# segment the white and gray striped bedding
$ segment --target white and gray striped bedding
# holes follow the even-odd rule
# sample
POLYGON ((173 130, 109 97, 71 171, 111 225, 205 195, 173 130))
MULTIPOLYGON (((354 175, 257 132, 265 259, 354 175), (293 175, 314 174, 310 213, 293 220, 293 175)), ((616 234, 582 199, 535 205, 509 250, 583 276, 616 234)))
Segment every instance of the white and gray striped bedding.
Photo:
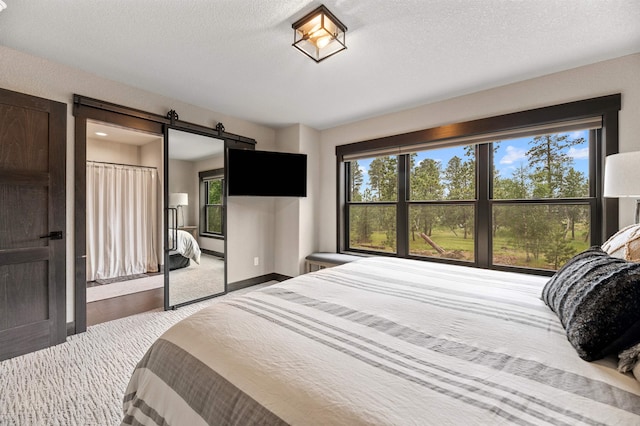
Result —
POLYGON ((392 258, 369 258, 305 275, 212 305, 172 327, 155 343, 134 371, 124 399, 124 424, 193 425, 282 425, 447 425, 553 424, 557 425, 640 424, 640 384, 630 375, 617 372, 614 358, 591 363, 581 360, 569 342, 555 314, 539 298, 547 278, 392 258))

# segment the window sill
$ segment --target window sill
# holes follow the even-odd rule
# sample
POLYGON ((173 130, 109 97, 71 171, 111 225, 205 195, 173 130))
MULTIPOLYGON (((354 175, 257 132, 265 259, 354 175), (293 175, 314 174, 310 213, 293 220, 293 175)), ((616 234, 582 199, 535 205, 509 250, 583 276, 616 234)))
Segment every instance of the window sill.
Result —
POLYGON ((224 235, 219 234, 203 233, 199 233, 199 236, 202 237, 214 239, 223 240, 225 239, 224 235))

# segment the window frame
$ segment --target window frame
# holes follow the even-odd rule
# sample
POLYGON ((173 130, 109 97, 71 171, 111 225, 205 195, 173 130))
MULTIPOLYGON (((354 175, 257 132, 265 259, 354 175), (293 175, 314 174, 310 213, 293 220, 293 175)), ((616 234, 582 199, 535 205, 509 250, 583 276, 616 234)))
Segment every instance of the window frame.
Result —
MULTIPOLYGON (((405 194, 400 192, 404 190, 403 186, 399 184, 400 176, 400 169, 404 167, 400 165, 401 161, 399 161, 402 157, 397 155, 398 180, 398 184, 396 188, 396 201, 391 201, 387 200, 383 201, 351 201, 351 193, 350 182, 347 182, 346 197, 345 223, 349 223, 350 217, 350 211, 349 206, 353 205, 362 206, 384 207, 395 206, 396 208, 396 252, 394 253, 372 250, 367 250, 349 247, 347 247, 348 252, 359 253, 367 253, 371 254, 375 253, 392 254, 398 254, 398 250, 400 249, 400 243, 397 238, 398 238, 399 234, 397 226, 401 224, 398 220, 399 213, 400 201, 405 194)), ((351 176, 350 163, 345 163, 347 168, 346 172, 346 176, 351 176)), ((348 246, 351 237, 347 234, 345 242, 348 246)))
MULTIPOLYGON (((603 174, 605 157, 618 152, 618 112, 621 107, 621 93, 539 108, 481 119, 451 124, 407 133, 336 146, 337 202, 337 252, 399 257, 428 261, 460 264, 488 269, 503 270, 550 276, 555 272, 551 270, 501 265, 493 265, 492 244, 490 232, 491 209, 494 204, 513 203, 514 200, 492 200, 491 157, 487 135, 498 132, 517 131, 525 132, 538 126, 550 126, 578 120, 601 117, 602 129, 590 132, 590 154, 595 159, 590 162, 589 205, 592 213, 591 222, 591 245, 599 245, 618 230, 618 198, 603 198, 603 174), (349 248, 348 219, 350 184, 346 165, 350 159, 374 157, 376 152, 387 151, 389 156, 395 148, 400 153, 402 148, 416 146, 431 147, 446 146, 447 141, 468 139, 469 144, 478 143, 476 155, 476 199, 472 203, 476 206, 475 223, 475 262, 409 255, 408 250, 409 229, 408 224, 408 207, 411 202, 408 196, 408 154, 403 162, 398 154, 398 193, 397 208, 397 248, 396 253, 378 252, 349 248), (594 137, 599 137, 598 141, 594 143, 594 137)), ((518 200, 523 203, 566 203, 568 199, 518 200)))
POLYGON ((225 221, 226 220, 224 207, 225 197, 225 183, 224 168, 199 172, 200 198, 200 224, 199 235, 201 236, 222 239, 224 239, 225 221), (208 231, 208 223, 207 208, 210 206, 220 206, 222 213, 221 231, 220 233, 208 231), (208 181, 220 180, 222 189, 221 200, 221 204, 208 204, 208 181))

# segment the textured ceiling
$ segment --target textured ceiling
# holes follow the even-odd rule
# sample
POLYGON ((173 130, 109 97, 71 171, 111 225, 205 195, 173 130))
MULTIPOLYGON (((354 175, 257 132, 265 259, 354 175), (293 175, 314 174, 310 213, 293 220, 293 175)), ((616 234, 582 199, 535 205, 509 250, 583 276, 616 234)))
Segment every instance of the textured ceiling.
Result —
POLYGON ((640 51, 640 0, 327 0, 323 3, 349 28, 346 35, 347 50, 317 64, 292 47, 293 35, 291 24, 321 3, 307 0, 6 0, 8 8, 0 13, 0 44, 77 68, 114 80, 219 112, 274 127, 300 123, 320 129, 539 76, 640 51))

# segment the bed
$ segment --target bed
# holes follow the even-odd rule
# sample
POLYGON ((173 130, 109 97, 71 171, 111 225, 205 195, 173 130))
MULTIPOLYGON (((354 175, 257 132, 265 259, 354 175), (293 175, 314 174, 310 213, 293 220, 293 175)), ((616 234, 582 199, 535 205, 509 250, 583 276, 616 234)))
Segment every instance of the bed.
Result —
POLYGON ((194 260, 198 264, 200 263, 201 251, 196 239, 188 232, 181 230, 169 229, 169 245, 175 249, 169 251, 169 270, 181 269, 190 265, 190 260, 194 260), (176 243, 174 244, 174 239, 176 243))
POLYGON ((435 424, 439 425, 562 424, 640 424, 640 383, 630 374, 616 371, 616 356, 589 363, 579 358, 568 339, 557 315, 540 299, 541 290, 549 278, 386 257, 371 257, 304 275, 239 296, 223 299, 176 324, 158 339, 135 368, 125 394, 123 424, 258 425, 390 425, 435 424))

